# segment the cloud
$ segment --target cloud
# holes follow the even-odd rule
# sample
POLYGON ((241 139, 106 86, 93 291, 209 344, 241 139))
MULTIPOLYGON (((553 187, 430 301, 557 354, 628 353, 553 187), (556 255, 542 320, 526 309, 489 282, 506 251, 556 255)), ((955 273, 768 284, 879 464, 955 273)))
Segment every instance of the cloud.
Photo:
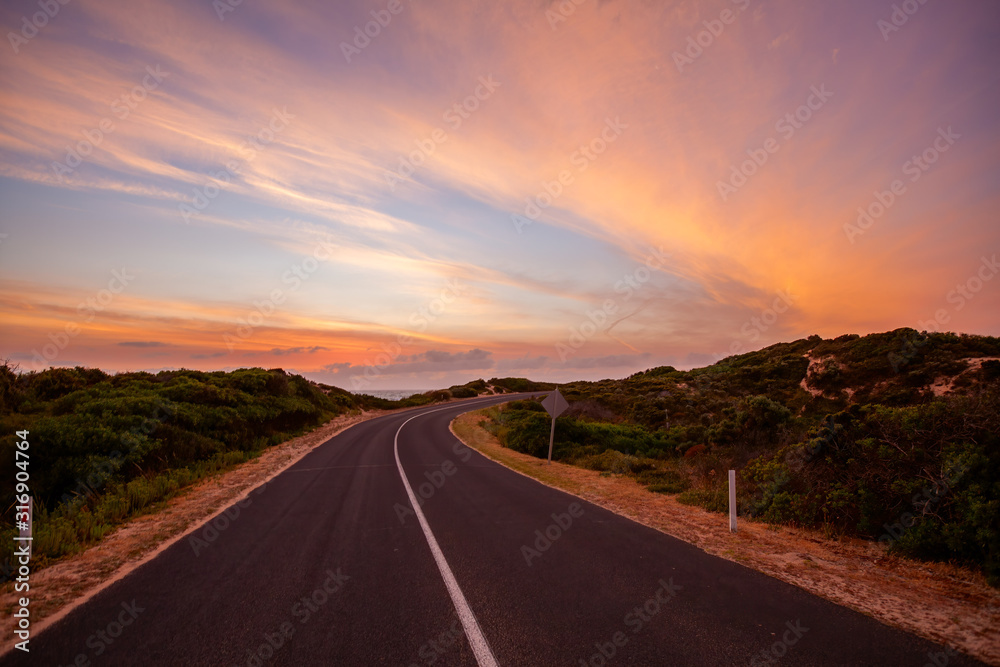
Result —
POLYGON ((470 370, 484 370, 493 368, 495 364, 491 352, 479 348, 475 348, 464 352, 454 352, 431 350, 411 355, 399 355, 390 365, 370 367, 363 364, 354 364, 343 362, 328 364, 321 370, 341 375, 349 373, 354 374, 364 373, 366 369, 374 368, 379 375, 391 375, 425 373, 435 373, 470 370))
POLYGON ((269 353, 278 356, 297 354, 314 354, 321 351, 329 351, 331 348, 320 346, 316 346, 306 347, 300 346, 298 347, 292 347, 283 349, 279 348, 273 348, 269 353))
POLYGON ((348 362, 338 362, 325 365, 319 370, 336 374, 348 371, 352 368, 352 364, 348 362))
POLYGON ((408 361, 400 363, 394 363, 380 370, 384 374, 431 373, 464 370, 483 370, 492 368, 494 364, 492 357, 492 352, 476 348, 465 352, 452 353, 445 351, 430 350, 426 352, 409 356, 408 361))
MULTIPOLYGON (((981 3, 917 18, 891 40, 857 40, 857 19, 871 12, 861 0, 832 4, 783 1, 745 13, 680 74, 667 55, 705 27, 698 2, 589 3, 553 32, 538 0, 483 5, 452 0, 417 4, 349 66, 338 47, 370 9, 362 3, 244 3, 222 30, 212 13, 182 11, 165 0, 135 0, 126 10, 105 2, 74 5, 79 21, 53 21, 44 48, 25 47, 16 67, 0 68, 0 178, 14 182, 6 224, 0 290, 0 341, 6 350, 31 356, 106 284, 86 278, 126 257, 140 266, 173 266, 179 246, 161 232, 180 222, 178 207, 234 158, 243 168, 197 218, 199 242, 186 248, 185 272, 152 270, 81 330, 67 355, 102 367, 134 363, 147 347, 170 350, 179 366, 193 350, 212 350, 278 282, 269 269, 313 253, 319 239, 334 234, 333 257, 237 348, 241 360, 267 365, 276 356, 302 354, 333 374, 366 367, 383 347, 416 328, 411 313, 429 307, 418 341, 383 372, 397 373, 479 366, 558 373, 562 368, 617 369, 617 353, 632 348, 706 364, 730 344, 743 323, 767 309, 778 290, 792 289, 802 299, 758 342, 764 344, 805 334, 884 330, 930 318, 951 286, 974 268, 981 250, 1000 244, 995 217, 997 118, 987 100, 995 74, 986 60, 968 55, 993 48, 983 30, 993 10, 981 3), (939 121, 967 135, 856 244, 845 239, 842 230, 934 136, 939 121), (775 123, 804 104, 812 85, 828 85, 834 96, 728 199, 721 201, 717 186, 776 132, 775 123), (492 72, 501 86, 392 192, 384 178, 443 124, 442 112, 474 92, 478 76, 492 72), (609 298, 621 307, 573 367, 552 361, 552 344, 609 298), (668 267, 626 297, 614 286, 626 274, 632 278, 646 247, 662 245, 673 255, 668 267), (104 119, 114 120, 114 131, 62 182, 51 169, 104 119), (108 104, 142 82, 149 64, 171 74, 124 118, 108 104), (249 160, 239 146, 285 104, 294 119, 249 160), (519 234, 507 220, 556 187, 560 194, 519 234), (434 306, 442 283, 455 277, 469 289, 439 313, 434 306), (43 250, 37 229, 72 245, 76 261, 43 250), (569 156, 597 140, 602 153, 582 170, 569 156), (598 133, 618 115, 628 128, 607 146, 598 133), (77 236, 81 214, 109 225, 77 236), (127 235, 113 232, 134 218, 154 221, 127 235), (557 184, 564 169, 573 182, 557 184)), ((986 291, 953 320, 955 329, 997 334, 1000 291, 986 291)))
POLYGON ((785 43, 790 39, 790 33, 785 32, 770 42, 767 47, 768 50, 772 50, 776 49, 785 43))
POLYGON ((721 357, 718 355, 703 353, 692 352, 686 355, 684 364, 694 368, 705 367, 713 364, 718 361, 721 357))
POLYGON ((648 361, 652 356, 649 352, 638 354, 629 354, 611 355, 599 357, 585 357, 574 359, 570 359, 562 364, 562 368, 579 369, 622 368, 634 366, 648 361))
POLYGON ((479 363, 488 360, 493 353, 477 348, 464 353, 453 353, 440 351, 430 350, 417 357, 422 356, 426 361, 436 364, 449 365, 463 363, 479 363))
POLYGON ((544 368, 547 364, 549 357, 544 355, 536 357, 530 357, 526 355, 522 357, 498 360, 496 366, 496 370, 500 373, 515 370, 536 370, 544 368))

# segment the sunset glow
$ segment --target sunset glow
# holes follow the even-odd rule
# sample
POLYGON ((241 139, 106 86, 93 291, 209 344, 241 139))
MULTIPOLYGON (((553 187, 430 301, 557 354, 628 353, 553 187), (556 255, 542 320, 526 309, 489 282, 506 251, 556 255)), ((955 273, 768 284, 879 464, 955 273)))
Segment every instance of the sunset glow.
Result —
POLYGON ((114 371, 173 368, 281 367, 346 389, 433 388, 483 377, 515 375, 557 381, 619 377, 659 364, 690 368, 783 340, 914 327, 1000 336, 1000 73, 1000 5, 982 0, 837 3, 735 0, 635 3, 591 0, 483 2, 140 0, 128 3, 76 0, 37 20, 39 2, 6 2, 0 14, 6 40, 0 62, 0 355, 30 370, 77 364, 114 371))

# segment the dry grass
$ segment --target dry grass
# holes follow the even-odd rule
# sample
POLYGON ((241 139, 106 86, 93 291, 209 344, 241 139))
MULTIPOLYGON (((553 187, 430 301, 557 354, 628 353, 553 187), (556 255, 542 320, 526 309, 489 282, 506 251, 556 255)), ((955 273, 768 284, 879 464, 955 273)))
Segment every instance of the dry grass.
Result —
POLYGON ((729 533, 727 516, 678 503, 673 497, 652 493, 629 477, 612 476, 556 462, 548 466, 545 461, 501 447, 496 438, 477 425, 484 417, 480 411, 463 414, 451 424, 457 438, 492 459, 516 471, 694 545, 711 554, 731 560, 909 632, 952 647, 993 665, 1000 665, 1000 592, 988 586, 980 573, 947 564, 912 561, 887 555, 883 545, 858 539, 829 540, 817 531, 770 526, 760 522, 741 520, 737 534, 729 533))

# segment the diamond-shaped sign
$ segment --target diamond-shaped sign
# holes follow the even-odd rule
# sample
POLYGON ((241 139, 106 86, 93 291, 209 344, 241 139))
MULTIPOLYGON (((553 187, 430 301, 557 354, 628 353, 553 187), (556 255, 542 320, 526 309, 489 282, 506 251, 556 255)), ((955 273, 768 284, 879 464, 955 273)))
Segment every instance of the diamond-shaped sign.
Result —
POLYGON ((545 399, 542 400, 541 404, 553 418, 557 417, 567 409, 568 403, 558 390, 556 390, 548 395, 545 399))

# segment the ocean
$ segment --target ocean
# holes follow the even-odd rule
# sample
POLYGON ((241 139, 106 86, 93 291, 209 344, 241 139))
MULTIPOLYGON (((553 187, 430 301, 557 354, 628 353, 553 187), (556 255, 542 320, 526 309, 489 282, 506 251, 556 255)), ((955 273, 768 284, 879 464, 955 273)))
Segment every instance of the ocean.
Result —
POLYGON ((399 400, 414 395, 428 390, 412 389, 401 390, 387 389, 382 390, 365 390, 357 392, 366 394, 390 400, 399 400))

